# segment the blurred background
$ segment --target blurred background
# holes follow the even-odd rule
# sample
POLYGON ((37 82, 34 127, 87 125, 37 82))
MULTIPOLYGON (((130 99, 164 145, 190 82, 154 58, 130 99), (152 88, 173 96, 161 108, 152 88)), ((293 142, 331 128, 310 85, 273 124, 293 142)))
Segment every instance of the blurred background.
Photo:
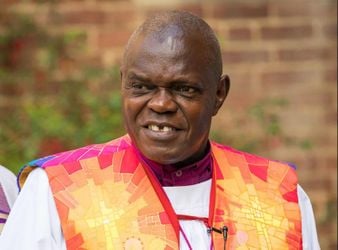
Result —
POLYGON ((0 0, 0 163, 16 173, 24 163, 37 157, 93 143, 100 143, 124 134, 120 111, 119 76, 119 67, 124 47, 133 30, 151 13, 171 9, 187 10, 204 18, 215 31, 221 44, 224 63, 223 71, 231 77, 232 85, 229 96, 220 112, 214 120, 211 135, 216 140, 239 149, 271 158, 296 163, 300 182, 312 200, 322 249, 337 249, 337 79, 337 2, 332 0, 222 0, 173 0, 169 1, 147 0, 118 0, 30 1, 0 0))

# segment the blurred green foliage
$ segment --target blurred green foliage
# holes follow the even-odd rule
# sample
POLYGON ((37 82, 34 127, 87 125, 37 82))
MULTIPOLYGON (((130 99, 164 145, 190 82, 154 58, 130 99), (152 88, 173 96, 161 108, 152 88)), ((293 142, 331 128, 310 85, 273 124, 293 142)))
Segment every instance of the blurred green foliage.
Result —
POLYGON ((17 15, 12 13, 2 13, 2 28, 0 34, 0 110, 1 114, 0 127, 0 163, 11 169, 16 173, 25 162, 40 156, 81 146, 87 144, 107 141, 124 133, 121 119, 119 87, 119 74, 117 66, 105 68, 95 61, 91 59, 86 50, 86 33, 75 29, 57 33, 49 31, 38 25, 28 16, 17 15))

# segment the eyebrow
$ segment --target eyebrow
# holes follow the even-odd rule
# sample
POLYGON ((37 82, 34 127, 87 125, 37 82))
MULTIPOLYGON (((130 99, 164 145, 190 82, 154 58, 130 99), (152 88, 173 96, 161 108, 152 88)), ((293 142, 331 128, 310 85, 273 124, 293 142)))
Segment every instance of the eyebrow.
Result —
POLYGON ((143 81, 150 81, 150 79, 144 76, 136 74, 135 72, 130 72, 127 74, 127 78, 129 79, 133 79, 143 81))
MULTIPOLYGON (((141 75, 133 71, 132 71, 127 74, 127 79, 135 80, 139 80, 139 81, 152 83, 152 80, 149 78, 142 74, 141 75)), ((200 86, 201 85, 200 82, 196 81, 192 81, 188 79, 181 76, 176 78, 169 82, 172 84, 191 84, 200 86)))

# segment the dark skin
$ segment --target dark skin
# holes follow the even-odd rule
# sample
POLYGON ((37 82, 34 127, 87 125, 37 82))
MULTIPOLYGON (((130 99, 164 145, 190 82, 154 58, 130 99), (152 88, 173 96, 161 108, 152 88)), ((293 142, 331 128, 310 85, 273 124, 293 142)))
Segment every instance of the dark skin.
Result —
POLYGON ((180 28, 171 25, 159 36, 152 34, 140 34, 134 42, 130 45, 128 53, 121 69, 122 87, 122 106, 126 129, 132 140, 145 157, 161 164, 172 164, 178 167, 195 162, 204 156, 207 146, 212 117, 217 114, 227 95, 230 85, 228 76, 217 77, 207 61, 204 53, 208 53, 204 44, 200 41, 198 34, 188 35, 181 33, 180 28))

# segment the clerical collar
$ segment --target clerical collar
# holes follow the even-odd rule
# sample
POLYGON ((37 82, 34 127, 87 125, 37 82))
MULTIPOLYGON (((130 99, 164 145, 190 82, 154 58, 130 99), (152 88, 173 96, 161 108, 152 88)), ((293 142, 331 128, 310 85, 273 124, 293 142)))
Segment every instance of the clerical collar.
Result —
POLYGON ((200 160, 192 164, 179 168, 172 165, 163 165, 155 162, 147 158, 134 146, 134 147, 138 154, 142 159, 146 166, 152 171, 159 181, 162 186, 184 186, 196 184, 207 180, 212 178, 212 159, 211 155, 210 144, 208 144, 208 149, 206 155, 200 160))

